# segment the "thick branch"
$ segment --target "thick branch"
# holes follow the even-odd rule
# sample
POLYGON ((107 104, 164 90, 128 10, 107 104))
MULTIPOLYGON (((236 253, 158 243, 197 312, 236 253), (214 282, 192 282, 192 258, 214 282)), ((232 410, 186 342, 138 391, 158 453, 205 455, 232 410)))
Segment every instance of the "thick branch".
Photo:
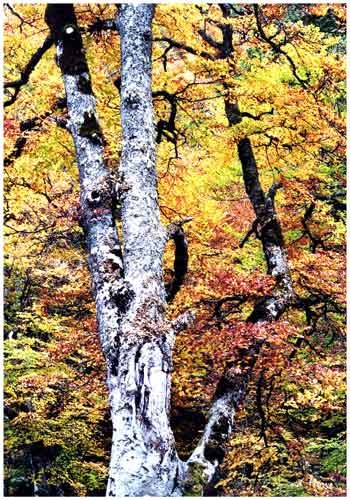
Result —
POLYGON ((228 315, 232 313, 232 311, 236 310, 243 304, 248 301, 248 295, 229 295, 216 299, 205 299, 201 301, 203 303, 207 305, 214 305, 214 312, 213 316, 217 321, 219 323, 228 315), (223 306, 229 302, 230 306, 224 309, 226 310, 222 310, 223 306))
POLYGON ((266 198, 265 206, 261 213, 254 221, 251 228, 248 232, 244 238, 240 243, 240 248, 242 248, 252 234, 256 234, 257 238, 261 239, 262 231, 268 223, 272 222, 275 217, 275 210, 273 205, 274 203, 274 198, 278 189, 283 186, 279 183, 274 183, 270 188, 266 198))
POLYGON ((242 166, 245 188, 251 203, 258 218, 261 214, 266 202, 264 193, 260 185, 257 167, 250 140, 247 138, 243 138, 238 145, 238 153, 242 166))
POLYGON ((188 269, 188 244, 182 226, 193 219, 189 217, 170 224, 167 229, 167 238, 174 240, 175 250, 175 254, 173 274, 172 280, 166 285, 167 301, 171 302, 175 297, 182 285, 188 269))
POLYGON ((169 103, 170 107, 170 111, 169 116, 167 121, 162 119, 159 120, 157 124, 157 131, 156 142, 159 143, 161 142, 163 136, 169 141, 175 144, 177 139, 177 134, 176 129, 175 122, 177 111, 177 97, 176 93, 172 94, 165 90, 161 90, 152 92, 152 97, 155 98, 162 97, 169 103), (170 136, 166 133, 169 132, 170 136))
POLYGON ((233 50, 232 38, 233 32, 232 25, 224 23, 219 23, 218 26, 221 30, 222 34, 222 42, 218 42, 211 37, 205 30, 199 30, 198 33, 206 43, 207 43, 212 47, 217 50, 217 59, 224 59, 228 57, 232 54, 233 50))
POLYGON ((346 191, 340 190, 329 195, 315 194, 315 198, 318 200, 324 201, 329 204, 330 204, 332 208, 330 212, 335 219, 336 220, 344 220, 346 213, 346 191))
POLYGON ((245 398, 252 370, 255 363, 258 350, 254 345, 250 350, 248 358, 249 364, 242 368, 230 367, 224 374, 219 381, 211 408, 208 415, 208 421, 203 433, 202 437, 187 463, 188 469, 188 474, 187 481, 185 485, 185 492, 187 495, 194 494, 202 496, 205 488, 215 483, 219 465, 223 461, 226 451, 226 447, 227 441, 232 431, 235 413, 245 398))
POLYGON ((216 49, 221 51, 221 48, 222 44, 213 39, 205 30, 199 30, 198 32, 205 42, 207 43, 212 47, 216 49))
POLYGON ((119 24, 116 19, 98 19, 92 23, 87 29, 88 33, 98 33, 102 31, 106 31, 108 30, 115 31, 119 31, 119 24))
POLYGON ((70 131, 72 135, 75 147, 80 179, 80 193, 81 221, 85 234, 96 305, 96 312, 103 351, 109 363, 115 357, 113 341, 116 335, 122 312, 127 306, 130 299, 128 289, 124 286, 122 253, 114 221, 112 205, 113 201, 113 189, 109 171, 103 159, 103 142, 96 111, 96 104, 91 85, 91 80, 81 36, 72 4, 48 4, 44 15, 57 49, 57 63, 61 71, 66 93, 66 102, 69 114, 70 131))
POLYGON ((314 202, 312 202, 306 210, 302 219, 302 223, 304 231, 302 236, 306 235, 308 236, 310 240, 310 244, 311 252, 314 253, 316 252, 318 246, 321 246, 325 250, 325 246, 321 238, 318 237, 313 234, 309 227, 308 222, 311 217, 316 206, 314 202))
POLYGON ((243 118, 245 117, 250 118, 256 121, 260 120, 261 118, 262 117, 266 115, 271 115, 275 112, 274 111, 272 108, 270 111, 262 112, 257 115, 254 115, 248 112, 240 112, 240 116, 243 118))

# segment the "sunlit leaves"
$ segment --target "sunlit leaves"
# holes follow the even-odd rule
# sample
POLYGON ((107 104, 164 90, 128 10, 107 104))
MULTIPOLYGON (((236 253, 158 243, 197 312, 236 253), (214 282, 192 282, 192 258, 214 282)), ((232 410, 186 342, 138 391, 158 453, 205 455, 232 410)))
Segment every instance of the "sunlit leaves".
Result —
MULTIPOLYGON (((340 495, 344 486, 344 313, 345 265, 344 258, 345 114, 345 60, 342 49, 345 6, 273 4, 259 7, 264 30, 285 53, 278 52, 259 35, 252 5, 231 6, 231 17, 224 17, 218 4, 158 5, 153 28, 153 91, 165 91, 177 98, 175 129, 158 144, 157 157, 159 200, 163 223, 193 217, 184 227, 189 245, 189 270, 184 285, 169 309, 170 318, 188 308, 196 309, 197 319, 192 329, 179 335, 174 350, 173 404, 178 416, 186 409, 204 417, 221 375, 229 364, 241 369, 253 340, 263 343, 260 355, 256 362, 245 407, 236 416, 236 426, 219 486, 226 495, 321 495, 340 495), (252 325, 246 322, 256 301, 271 294, 276 281, 268 274, 258 234, 252 234, 242 249, 240 244, 254 222, 254 214, 244 188, 236 144, 244 135, 251 139, 263 188, 266 192, 273 182, 282 182, 275 201, 284 236, 297 301, 272 325, 252 325), (232 52, 224 58, 198 34, 203 28, 215 42, 222 43, 221 22, 233 28, 232 52), (243 115, 240 124, 229 128, 225 112, 224 97, 237 102, 243 115), (295 62, 296 74, 306 82, 304 86, 296 77, 287 55, 295 62), (312 203, 314 208, 308 220, 304 217, 312 203)), ((33 480, 28 458, 36 453, 50 457, 36 474, 36 482, 45 481, 60 487, 53 494, 81 495, 103 494, 110 438, 104 363, 98 342, 80 219, 78 179, 73 143, 65 125, 67 118, 62 84, 52 48, 44 56, 5 114, 5 245, 6 303, 5 318, 7 450, 14 462, 6 471, 10 492, 26 492, 33 480), (23 120, 36 119, 33 129, 23 129, 23 120)), ((117 171, 121 148, 118 80, 120 76, 119 39, 117 32, 88 33, 95 20, 114 18, 114 5, 76 5, 105 142, 105 158, 111 170, 117 171)), ((5 81, 15 80, 47 34, 42 5, 17 4, 7 10, 4 31, 5 81)), ((171 105, 160 95, 154 99, 155 121, 169 120, 171 105)), ((173 247, 168 244, 164 265, 166 279, 170 279, 173 265, 173 247)))

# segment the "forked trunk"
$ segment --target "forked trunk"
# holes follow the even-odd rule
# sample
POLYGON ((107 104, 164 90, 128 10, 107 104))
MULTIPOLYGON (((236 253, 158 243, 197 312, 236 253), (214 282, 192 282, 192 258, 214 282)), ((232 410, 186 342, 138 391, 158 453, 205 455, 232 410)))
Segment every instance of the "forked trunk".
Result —
POLYGON ((51 4, 46 9, 46 19, 57 46, 57 61, 62 73, 66 92, 70 131, 74 141, 80 178, 81 222, 86 236, 100 338, 107 364, 107 377, 113 427, 113 439, 107 496, 166 496, 178 494, 177 483, 181 475, 181 462, 177 457, 173 435, 169 425, 171 357, 174 333, 173 327, 165 318, 166 297, 162 273, 162 262, 167 233, 160 222, 157 193, 153 115, 151 92, 151 56, 153 5, 121 5, 119 11, 122 57, 121 110, 123 133, 122 158, 116 186, 103 160, 103 140, 96 113, 96 106, 81 37, 72 5, 51 4), (115 192, 121 205, 123 244, 121 248, 112 210, 115 192))
MULTIPOLYGON (((151 59, 153 6, 149 4, 120 5, 118 22, 121 39, 121 113, 123 134, 122 155, 117 180, 113 180, 103 160, 103 139, 96 112, 96 105, 81 37, 72 4, 49 4, 46 10, 45 18, 57 46, 57 61, 63 75, 69 115, 68 127, 74 140, 80 179, 81 223, 85 233, 100 338, 107 365, 107 377, 113 429, 113 436, 107 496, 165 496, 202 495, 207 484, 213 480, 225 453, 225 442, 231 432, 234 411, 245 398, 251 370, 250 363, 243 374, 231 369, 223 376, 219 385, 202 438, 188 461, 183 463, 177 456, 174 439, 169 423, 171 370, 173 344, 176 331, 186 328, 193 319, 191 313, 186 313, 170 324, 165 317, 166 293, 163 281, 162 265, 165 243, 171 237, 175 242, 175 279, 167 289, 168 300, 172 299, 180 287, 187 268, 187 245, 181 226, 186 220, 171 225, 167 230, 161 225, 158 206, 151 82, 151 59), (115 195, 121 206, 122 234, 119 238, 112 210, 115 195)), ((262 240, 269 271, 277 279, 274 294, 256 307, 249 321, 257 322, 276 319, 289 304, 292 293, 291 281, 273 203, 273 193, 266 197, 261 193, 260 200, 250 195, 249 184, 261 190, 254 160, 248 144, 244 143, 241 155, 247 191, 258 217, 267 215, 267 221, 262 228, 262 240)), ((259 345, 252 345, 251 360, 259 351, 259 345)))

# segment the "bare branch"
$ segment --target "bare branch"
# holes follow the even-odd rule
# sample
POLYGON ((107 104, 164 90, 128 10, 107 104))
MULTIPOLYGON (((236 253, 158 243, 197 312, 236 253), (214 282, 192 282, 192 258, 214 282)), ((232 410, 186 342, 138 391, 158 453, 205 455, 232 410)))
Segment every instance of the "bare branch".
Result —
POLYGON ((183 224, 191 221, 192 217, 188 217, 172 223, 167 228, 167 239, 173 239, 175 246, 175 252, 173 276, 170 282, 166 285, 167 301, 171 302, 175 297, 182 285, 188 269, 188 246, 185 234, 182 228, 183 224))
POLYGON ((46 38, 42 46, 38 48, 36 52, 32 56, 23 70, 19 79, 11 82, 4 82, 4 88, 13 88, 14 92, 8 100, 4 104, 5 107, 9 106, 15 102, 22 86, 28 83, 30 76, 43 56, 47 51, 53 44, 53 38, 50 33, 46 38))
POLYGON ((232 26, 230 24, 214 23, 221 29, 222 35, 222 42, 218 42, 211 37, 205 30, 199 30, 198 32, 205 42, 218 51, 216 58, 220 59, 224 59, 228 57, 232 54, 233 50, 232 38, 233 32, 232 26))
POLYGON ((199 30, 198 32, 199 34, 203 39, 206 42, 212 47, 218 50, 221 50, 221 43, 220 43, 215 40, 204 30, 199 30))
POLYGON ((183 50, 194 55, 200 56, 210 60, 215 60, 215 57, 209 53, 205 51, 198 51, 195 49, 183 43, 179 42, 176 41, 168 37, 164 36, 162 37, 157 37, 152 40, 155 42, 164 42, 168 43, 171 48, 175 48, 183 50))
POLYGON ((274 51, 275 52, 282 55, 286 58, 290 65, 292 70, 293 75, 303 88, 307 88, 308 80, 302 78, 298 75, 296 66, 293 60, 289 55, 289 54, 282 49, 280 44, 274 43, 273 39, 276 35, 276 34, 271 37, 267 36, 262 26, 260 17, 259 6, 255 4, 253 7, 257 26, 260 37, 266 42, 267 42, 274 51))
POLYGON ((274 114, 274 110, 273 108, 269 111, 264 112, 257 114, 259 115, 254 115, 248 112, 240 112, 240 116, 243 118, 245 117, 250 118, 257 121, 261 119, 261 117, 265 116, 266 115, 272 115, 274 114))

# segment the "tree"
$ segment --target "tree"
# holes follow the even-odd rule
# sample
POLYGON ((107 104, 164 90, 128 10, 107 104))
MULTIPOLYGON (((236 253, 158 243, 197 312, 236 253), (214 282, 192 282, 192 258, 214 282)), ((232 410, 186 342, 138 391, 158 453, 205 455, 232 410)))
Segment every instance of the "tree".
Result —
MULTIPOLYGON (((336 235, 325 245, 331 223, 327 215, 319 216, 326 231, 320 235, 310 223, 316 207, 315 198, 341 207, 340 195, 334 195, 327 176, 304 192, 295 174, 288 192, 289 161, 299 167, 307 156, 312 167, 327 162, 328 154, 341 163, 341 141, 337 135, 343 118, 332 116, 324 94, 331 89, 331 102, 342 96, 333 86, 341 77, 331 56, 314 56, 321 68, 329 67, 333 77, 316 82, 296 65, 289 40, 299 44, 300 51, 311 41, 318 47, 335 44, 300 26, 295 32, 288 21, 272 35, 276 18, 291 15, 291 11, 230 6, 191 7, 192 36, 187 45, 166 34, 174 21, 172 11, 160 11, 161 36, 155 38, 157 53, 164 68, 177 73, 180 54, 187 65, 167 88, 158 72, 153 98, 158 117, 156 142, 153 133, 151 62, 153 7, 122 5, 116 21, 91 13, 83 27, 79 27, 72 5, 49 5, 44 16, 51 33, 26 66, 20 79, 7 82, 6 89, 13 89, 6 106, 14 106, 39 61, 54 42, 67 98, 51 106, 53 110, 21 123, 22 137, 17 138, 6 162, 11 177, 9 190, 25 188, 44 198, 55 210, 61 209, 64 219, 83 228, 93 287, 100 340, 106 362, 113 430, 111 463, 107 492, 110 496, 208 494, 219 479, 233 425, 243 404, 250 409, 249 390, 256 392, 256 406, 261 422, 261 440, 266 445, 287 439, 265 414, 272 394, 283 429, 297 433, 280 396, 291 390, 302 406, 301 389, 292 390, 281 382, 287 379, 291 360, 297 358, 293 366, 296 374, 306 354, 310 359, 314 344, 306 345, 305 331, 320 332, 322 320, 340 332, 341 301, 339 289, 330 287, 326 273, 317 287, 309 285, 315 276, 304 241, 309 238, 311 250, 326 259, 342 238, 336 235), (219 224, 212 223, 213 212, 206 213, 202 206, 198 224, 211 229, 202 241, 224 253, 212 264, 199 259, 196 269, 197 277, 203 271, 205 287, 189 301, 183 288, 188 270, 189 253, 183 225, 191 221, 193 214, 162 225, 159 208, 168 215, 172 209, 162 206, 166 184, 160 182, 160 204, 157 191, 155 142, 159 143, 159 155, 166 153, 165 178, 171 178, 171 161, 176 162, 176 176, 188 176, 196 162, 205 165, 200 150, 215 151, 210 130, 217 130, 232 163, 241 162, 244 187, 254 212, 252 223, 244 216, 244 227, 236 234, 227 230, 225 210, 232 210, 233 221, 240 220, 230 202, 223 206, 220 197, 242 192, 229 176, 214 190, 216 181, 211 171, 208 176, 212 199, 219 195, 219 224), (178 455, 170 423, 170 384, 175 337, 178 333, 177 345, 183 345, 183 332, 193 321, 192 312, 182 313, 187 304, 199 308, 187 349, 192 350, 193 359, 204 359, 203 349, 210 362, 218 363, 211 393, 205 394, 207 405, 212 395, 213 399, 201 428, 201 439, 183 459, 178 455), (54 192, 51 181, 30 181, 11 174, 11 166, 18 164, 31 136, 51 116, 65 134, 68 130, 73 137, 80 181, 80 203, 72 210, 72 203, 54 192), (106 147, 97 115, 97 106, 81 35, 117 28, 120 34, 121 74, 113 82, 119 93, 123 142, 119 169, 111 175, 109 159, 119 156, 106 147), (301 193, 300 209, 306 212, 289 227, 302 229, 298 258, 302 263, 292 277, 281 227, 285 227, 292 190, 301 193), (268 276, 234 274, 230 249, 233 241, 241 254, 259 246, 251 236, 261 240, 268 276), (315 102, 314 108, 325 117, 326 140, 323 151, 314 135, 316 120, 293 122, 294 99, 315 102), (266 88, 256 88, 252 98, 248 90, 253 78, 273 74, 274 63, 279 73, 276 92, 271 90, 270 105, 261 104, 266 88), (277 183, 264 176, 265 193, 260 175, 272 157, 273 163, 288 163, 277 183), (174 241, 175 258, 168 283, 163 283, 163 259, 170 263, 172 256, 165 244, 174 241), (288 88, 293 99, 280 105, 278 91, 288 88), (235 29, 249 46, 241 50, 233 37, 235 29), (224 344, 214 355, 212 338, 224 344), (253 154, 253 147, 266 149, 266 156, 253 154), (287 199, 282 204, 277 192, 283 187, 287 199), (191 158, 181 166, 182 150, 191 158), (210 104, 222 99, 222 110, 210 104), (68 117, 56 113, 67 106, 68 117), (259 146, 253 135, 266 139, 259 146), (166 315, 167 301, 170 305, 170 318, 166 315), (63 202, 59 208, 55 196, 63 202)), ((35 288, 31 270, 16 275, 9 267, 9 283, 24 283, 20 297, 14 296, 8 323, 21 316, 24 329, 25 311, 33 301, 27 289, 35 288)), ((84 244, 78 234, 55 228, 56 223, 41 218, 33 234, 48 233, 43 248, 63 240, 72 249, 84 244)), ((191 185, 185 181, 177 188, 176 181, 170 204, 180 203, 179 211, 199 213, 200 193, 191 208, 191 185)), ((46 331, 62 328, 64 316, 51 292, 39 297, 48 312, 46 331)), ((14 204, 10 193, 7 216, 25 234, 28 215, 14 204)), ((38 477, 47 466, 36 459, 42 444, 30 448, 33 476, 38 477)), ((32 348, 34 375, 23 380, 23 384, 39 384, 35 364, 42 357, 32 348)), ((59 378, 46 375, 55 393, 68 394, 59 378)), ((80 300, 67 317, 78 333, 80 300)), ((65 285, 65 270, 54 277, 59 288, 65 285)), ((57 437, 53 436, 52 462, 59 453, 57 437)), ((263 467, 276 461, 272 453, 256 467, 263 467)), ((193 255, 204 253, 192 235, 193 255)), ((19 352, 10 348, 10 371, 19 352)), ((24 400, 25 414, 39 413, 24 400)), ((79 364, 67 355, 67 365, 79 370, 79 364)), ((74 352, 75 342, 65 340, 68 353, 74 352)), ((339 343, 335 341, 330 363, 334 363, 339 343)), ((35 330, 46 324, 38 313, 35 330)), ((96 344, 82 358, 95 356, 96 344)), ((64 402, 59 409, 56 395, 55 412, 63 413, 64 402)), ((69 285, 64 293, 65 300, 73 294, 69 285)), ((32 426, 33 441, 38 444, 37 430, 32 426)), ((226 156, 218 163, 224 173, 226 156)), ((81 329, 94 327, 86 319, 81 329)), ((14 419, 26 419, 15 409, 14 419)), ((53 347, 56 357, 62 338, 53 347)), ((204 175, 205 167, 200 167, 196 176, 204 175)), ((328 375, 324 375, 324 385, 330 385, 328 375)), ((211 373, 206 365, 203 380, 211 373)), ((33 323, 33 309, 26 318, 33 323)), ((116 48, 113 43, 111 52, 115 58, 116 48)), ((309 420, 303 415, 298 424, 309 420)), ((70 258, 68 252, 59 259, 70 258)))
POLYGON ((112 451, 107 494, 111 496, 169 495, 176 490, 175 478, 180 474, 169 419, 171 352, 175 327, 165 320, 165 292, 162 276, 162 258, 167 233, 160 223, 156 187, 155 158, 151 88, 151 50, 153 5, 121 5, 119 20, 122 52, 121 109, 123 132, 123 148, 118 180, 114 186, 103 162, 102 139, 97 120, 88 70, 81 39, 72 5, 58 6, 48 5, 45 16, 56 44, 58 62, 64 78, 69 116, 80 170, 82 220, 88 246, 90 271, 92 275, 99 331, 108 369, 108 381, 113 428, 112 451), (123 247, 122 252, 113 218, 112 203, 116 194, 121 204, 123 247))

